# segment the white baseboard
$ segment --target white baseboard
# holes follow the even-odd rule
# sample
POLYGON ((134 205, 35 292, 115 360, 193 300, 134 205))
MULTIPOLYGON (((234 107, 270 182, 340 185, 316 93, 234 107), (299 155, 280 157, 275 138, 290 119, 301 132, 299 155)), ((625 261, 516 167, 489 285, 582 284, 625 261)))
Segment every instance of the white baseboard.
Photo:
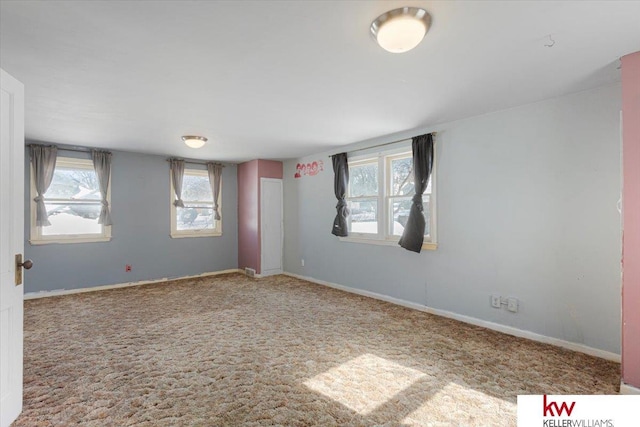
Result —
POLYGON ((245 267, 243 268, 239 268, 239 271, 249 278, 254 278, 259 279, 263 277, 263 275, 259 273, 257 273, 255 269, 249 267, 245 267), (253 272, 253 274, 250 273, 253 272), (251 271, 246 271, 249 270, 251 271))
POLYGON ((622 357, 618 354, 586 346, 582 344, 571 342, 500 324, 483 320, 468 316, 444 310, 439 309, 373 292, 350 287, 320 280, 311 277, 303 276, 298 274, 285 272, 283 274, 303 280, 337 289, 347 292, 364 296, 384 301, 409 308, 456 320, 515 336, 568 349, 619 363, 622 357))
POLYGON ((31 292, 24 294, 24 300, 28 300, 41 298, 58 296, 81 293, 113 289, 152 284, 170 281, 188 279, 232 273, 236 273, 243 272, 238 269, 228 269, 214 272, 208 272, 196 275, 185 276, 174 278, 164 278, 152 280, 115 284, 98 286, 75 289, 65 289, 49 291, 31 292))
POLYGON ((620 387, 620 394, 627 395, 640 395, 640 388, 635 387, 627 384, 623 382, 621 382, 620 387))

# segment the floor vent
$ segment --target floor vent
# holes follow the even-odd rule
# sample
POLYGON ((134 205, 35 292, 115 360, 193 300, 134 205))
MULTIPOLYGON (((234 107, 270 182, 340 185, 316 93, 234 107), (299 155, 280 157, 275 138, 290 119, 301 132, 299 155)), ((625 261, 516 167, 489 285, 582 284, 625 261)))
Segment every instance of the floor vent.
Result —
POLYGON ((256 271, 255 269, 247 267, 245 267, 245 274, 249 277, 255 277, 256 271))

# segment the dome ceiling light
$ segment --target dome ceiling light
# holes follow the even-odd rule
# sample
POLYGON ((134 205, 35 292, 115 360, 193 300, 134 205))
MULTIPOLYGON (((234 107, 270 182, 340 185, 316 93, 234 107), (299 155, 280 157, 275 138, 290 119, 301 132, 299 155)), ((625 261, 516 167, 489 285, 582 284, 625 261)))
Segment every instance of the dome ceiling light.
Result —
POLYGON ((182 139, 187 146, 191 148, 197 149, 202 147, 203 146, 204 146, 207 141, 207 137, 197 136, 193 136, 189 135, 187 136, 182 136, 182 139))
POLYGON ((389 11, 381 15, 372 22, 370 30, 373 36, 381 47, 386 50, 393 53, 404 53, 416 47, 422 40, 429 29, 431 22, 431 16, 427 11, 421 8, 411 7, 404 7, 389 11))

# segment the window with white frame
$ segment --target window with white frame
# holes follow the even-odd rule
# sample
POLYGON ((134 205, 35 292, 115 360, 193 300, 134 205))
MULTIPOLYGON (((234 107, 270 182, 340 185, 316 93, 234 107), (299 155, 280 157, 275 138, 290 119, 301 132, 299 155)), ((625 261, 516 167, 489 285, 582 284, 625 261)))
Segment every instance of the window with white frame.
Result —
MULTIPOLYGON (((180 237, 219 236, 222 232, 222 220, 216 220, 213 208, 213 194, 207 171, 203 170, 189 169, 185 168, 184 172, 182 190, 182 199, 185 207, 176 207, 174 203, 176 199, 173 183, 171 183, 171 237, 180 237)), ((222 211, 221 200, 218 200, 218 209, 221 215, 222 211)), ((221 199, 221 190, 219 199, 221 199)))
MULTIPOLYGON (((101 195, 97 176, 95 172, 92 160, 62 157, 58 156, 52 181, 44 196, 45 205, 50 226, 36 226, 36 204, 33 199, 37 196, 32 168, 31 173, 31 236, 30 243, 34 244, 55 243, 74 243, 108 241, 111 237, 111 226, 104 226, 98 223, 101 209, 101 195)), ((110 203, 110 185, 106 200, 110 203)))
MULTIPOLYGON (((344 240, 360 240, 364 242, 383 244, 388 243, 395 244, 401 237, 408 219, 413 197, 415 193, 412 153, 404 149, 400 150, 396 149, 370 155, 354 157, 349 160, 349 184, 347 194, 347 199, 350 215, 348 220, 350 237, 344 240)), ((435 163, 428 184, 423 196, 424 215, 426 224, 423 248, 432 249, 436 248, 435 183, 435 163)))

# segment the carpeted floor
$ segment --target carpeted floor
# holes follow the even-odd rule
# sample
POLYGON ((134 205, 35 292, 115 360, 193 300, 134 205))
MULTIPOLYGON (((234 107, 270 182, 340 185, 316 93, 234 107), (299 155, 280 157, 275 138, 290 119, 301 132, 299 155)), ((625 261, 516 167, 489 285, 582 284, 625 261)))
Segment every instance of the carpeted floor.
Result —
POLYGON ((619 382, 619 364, 506 335, 367 298, 348 294, 285 276, 256 280, 236 274, 25 301, 24 411, 14 426, 84 425, 89 426, 190 426, 261 425, 384 426, 515 425, 517 394, 581 394, 616 393, 619 382))

